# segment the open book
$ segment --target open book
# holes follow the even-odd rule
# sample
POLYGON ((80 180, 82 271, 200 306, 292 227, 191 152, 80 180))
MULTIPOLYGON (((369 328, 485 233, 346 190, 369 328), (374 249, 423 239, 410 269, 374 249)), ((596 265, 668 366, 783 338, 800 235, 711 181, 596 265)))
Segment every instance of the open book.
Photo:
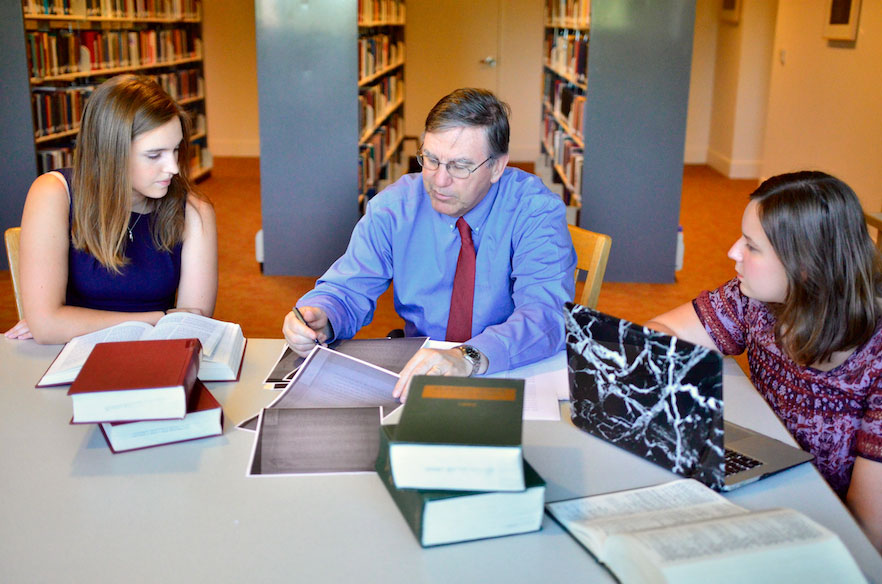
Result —
POLYGON ((861 583, 866 582, 853 558, 836 535, 795 510, 779 509, 751 512, 730 502, 696 480, 686 479, 651 487, 546 504, 546 510, 580 543, 611 570, 622 584, 641 583, 725 583, 758 582, 793 583, 816 582, 861 583))
POLYGON ((155 326, 140 322, 126 322, 71 339, 63 348, 36 386, 41 387, 70 384, 76 377, 96 343, 123 341, 198 338, 202 345, 203 352, 198 374, 201 381, 232 381, 238 379, 245 348, 245 338, 238 324, 224 322, 186 312, 175 312, 162 317, 155 326))

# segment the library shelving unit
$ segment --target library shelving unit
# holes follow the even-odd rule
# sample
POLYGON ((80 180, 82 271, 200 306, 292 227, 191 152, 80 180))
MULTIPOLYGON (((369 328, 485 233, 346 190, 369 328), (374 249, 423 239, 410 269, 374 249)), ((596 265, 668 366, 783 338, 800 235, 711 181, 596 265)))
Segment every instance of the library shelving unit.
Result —
POLYGON ((402 0, 375 2, 363 0, 358 5, 358 30, 359 146, 359 178, 358 199, 359 207, 363 209, 364 203, 387 184, 395 180, 402 172, 402 150, 404 135, 404 86, 405 44, 404 40, 405 4, 402 0))
POLYGON ((647 2, 643 0, 545 0, 545 53, 542 123, 542 148, 553 167, 552 176, 563 185, 563 199, 577 209, 578 226, 610 235, 613 243, 604 279, 621 282, 674 282, 683 170, 683 157, 695 11, 694 2, 647 2))
POLYGON ((541 132, 542 140, 541 146, 555 182, 562 184, 564 201, 567 205, 579 209, 581 202, 581 182, 584 154, 583 123, 587 86, 587 66, 589 31, 589 0, 570 0, 566 2, 555 0, 546 0, 545 19, 542 124, 541 132))
POLYGON ((400 173, 402 155, 404 76, 404 0, 328 0, 281 5, 277 0, 255 0, 260 118, 262 237, 262 248, 257 249, 267 275, 319 276, 344 252, 365 200, 400 173))
POLYGON ((38 173, 70 165, 83 106, 95 86, 118 73, 133 73, 151 76, 190 113, 193 130, 191 138, 191 178, 199 180, 211 171, 211 160, 205 123, 205 100, 202 55, 201 0, 21 0, 24 28, 24 51, 27 57, 33 127, 38 173))

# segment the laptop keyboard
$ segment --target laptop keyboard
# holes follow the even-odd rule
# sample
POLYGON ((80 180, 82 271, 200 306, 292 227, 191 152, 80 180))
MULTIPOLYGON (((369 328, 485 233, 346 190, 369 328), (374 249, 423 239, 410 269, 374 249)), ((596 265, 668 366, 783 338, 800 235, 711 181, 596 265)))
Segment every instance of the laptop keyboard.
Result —
POLYGON ((725 475, 727 476, 753 468, 762 464, 762 462, 733 450, 727 448, 725 451, 725 475))

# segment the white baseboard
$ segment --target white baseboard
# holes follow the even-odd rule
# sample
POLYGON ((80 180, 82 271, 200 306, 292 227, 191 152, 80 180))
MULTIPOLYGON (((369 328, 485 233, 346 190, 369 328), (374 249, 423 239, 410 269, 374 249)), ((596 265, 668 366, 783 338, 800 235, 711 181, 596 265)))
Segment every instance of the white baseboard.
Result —
POLYGON ((761 176, 762 160, 733 160, 722 154, 711 149, 707 150, 707 164, 728 178, 733 179, 755 179, 761 176))

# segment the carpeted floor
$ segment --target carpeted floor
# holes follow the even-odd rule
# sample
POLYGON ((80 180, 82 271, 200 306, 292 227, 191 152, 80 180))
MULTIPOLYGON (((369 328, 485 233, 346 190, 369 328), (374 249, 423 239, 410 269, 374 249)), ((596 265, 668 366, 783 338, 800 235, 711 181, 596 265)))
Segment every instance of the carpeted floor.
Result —
MULTIPOLYGON (((313 286, 315 278, 261 275, 254 253, 254 237, 261 224, 259 164, 255 158, 216 158, 212 176, 197 186, 213 201, 218 215, 220 275, 216 318, 240 323, 247 337, 281 338, 281 320, 296 300, 313 286)), ((684 170, 684 181, 681 216, 685 239, 684 267, 677 275, 677 282, 673 284, 604 283, 598 306, 600 310, 640 323, 659 313, 693 298, 700 290, 718 285, 734 275, 733 263, 725 254, 740 232, 740 218, 749 193, 757 184, 752 180, 729 180, 705 166, 687 166, 684 170)), ((402 326, 392 306, 391 291, 382 296, 373 322, 359 333, 360 337, 384 336, 389 330, 402 326)), ((16 313, 9 271, 0 271, 0 330, 6 330, 16 322, 16 313)))

